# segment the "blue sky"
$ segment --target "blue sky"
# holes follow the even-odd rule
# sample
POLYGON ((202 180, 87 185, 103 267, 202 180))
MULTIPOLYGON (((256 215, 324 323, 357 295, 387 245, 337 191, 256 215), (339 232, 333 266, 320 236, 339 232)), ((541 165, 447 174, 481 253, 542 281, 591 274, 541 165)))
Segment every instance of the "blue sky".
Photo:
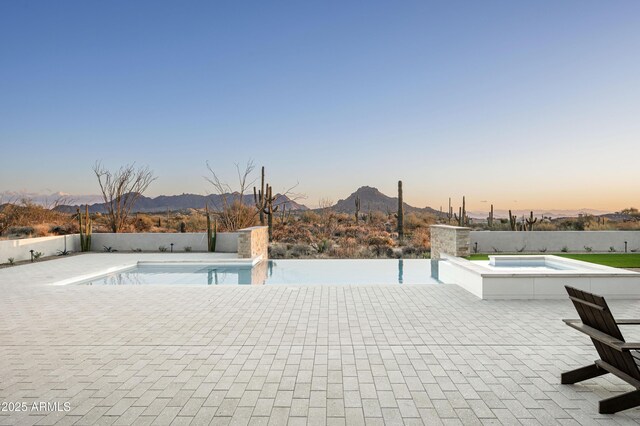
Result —
POLYGON ((307 204, 314 207, 320 198, 341 199, 361 185, 371 185, 393 195, 398 178, 404 181, 406 200, 415 205, 437 207, 466 194, 470 208, 483 208, 485 200, 501 208, 596 208, 613 210, 640 203, 637 162, 640 146, 640 2, 565 1, 407 2, 356 1, 261 2, 67 1, 0 1, 0 191, 96 193, 98 188, 90 168, 97 159, 114 168, 132 161, 152 167, 158 177, 148 195, 212 191, 204 179, 207 160, 231 181, 234 163, 251 159, 267 168, 268 178, 278 190, 299 181, 299 191, 308 194, 307 204))

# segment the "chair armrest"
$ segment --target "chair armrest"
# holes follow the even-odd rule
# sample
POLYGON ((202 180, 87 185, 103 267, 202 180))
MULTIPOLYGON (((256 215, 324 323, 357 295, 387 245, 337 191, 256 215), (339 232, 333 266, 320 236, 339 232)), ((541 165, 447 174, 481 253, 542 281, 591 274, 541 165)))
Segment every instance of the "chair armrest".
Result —
MULTIPOLYGON (((591 338, 612 348, 619 351, 635 349, 635 344, 625 342, 584 324, 580 320, 570 319, 562 319, 569 326, 585 334, 591 338), (624 347, 624 345, 629 345, 628 347, 624 347)), ((640 349, 640 344, 637 348, 640 349)))
POLYGON ((640 350, 640 342, 626 342, 622 344, 621 343, 620 348, 623 350, 640 350))
POLYGON ((623 325, 640 325, 640 319, 628 319, 624 320, 616 320, 616 324, 623 325))

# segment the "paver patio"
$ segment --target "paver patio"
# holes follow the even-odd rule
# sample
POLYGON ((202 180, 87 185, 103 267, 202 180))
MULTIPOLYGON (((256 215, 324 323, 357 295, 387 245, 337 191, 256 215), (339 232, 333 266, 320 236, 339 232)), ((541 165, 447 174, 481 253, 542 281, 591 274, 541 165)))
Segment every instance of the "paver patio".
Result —
MULTIPOLYGON (((53 286, 45 284, 128 259, 125 254, 90 254, 0 270, 0 402, 70 402, 70 411, 0 412, 0 424, 319 424, 543 424, 637 424, 640 420, 640 408, 609 416, 597 414, 597 400, 631 389, 618 378, 605 376, 574 386, 559 385, 560 372, 585 365, 597 357, 588 338, 564 325, 559 319, 577 316, 569 301, 481 301, 455 285, 332 286, 53 286)), ((616 319, 640 317, 640 301, 610 301, 616 319)), ((640 330, 625 326, 624 334, 640 339, 640 330)), ((168 255, 174 260, 186 255, 168 255)))

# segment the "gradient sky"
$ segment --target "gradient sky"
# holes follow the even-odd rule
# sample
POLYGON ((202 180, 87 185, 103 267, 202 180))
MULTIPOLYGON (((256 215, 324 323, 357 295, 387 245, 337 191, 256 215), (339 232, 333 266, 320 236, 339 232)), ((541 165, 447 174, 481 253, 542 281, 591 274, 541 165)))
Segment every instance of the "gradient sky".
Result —
POLYGON ((159 177, 146 194, 208 193, 206 159, 224 176, 233 177, 233 163, 251 159, 263 166, 277 191, 300 181, 299 191, 308 194, 305 203, 313 208, 321 197, 337 201, 364 184, 394 195, 398 179, 404 180, 405 200, 414 205, 439 207, 466 194, 470 209, 485 209, 487 200, 499 208, 590 208, 617 210, 632 205, 640 207, 640 2, 634 1, 360 1, 226 1, 4 1, 0 2, 0 191, 98 193, 91 166, 98 159, 113 168, 132 161, 150 166, 159 177))

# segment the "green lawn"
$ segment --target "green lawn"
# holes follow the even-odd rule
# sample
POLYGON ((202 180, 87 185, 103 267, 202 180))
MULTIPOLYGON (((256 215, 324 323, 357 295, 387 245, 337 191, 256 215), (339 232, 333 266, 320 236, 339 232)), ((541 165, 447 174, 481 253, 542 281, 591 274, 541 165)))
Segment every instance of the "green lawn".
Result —
MULTIPOLYGON (((582 253, 578 254, 558 253, 548 253, 558 256, 608 266, 622 268, 640 268, 640 253, 582 253)), ((488 260, 489 254, 473 254, 468 257, 469 260, 488 260)))

